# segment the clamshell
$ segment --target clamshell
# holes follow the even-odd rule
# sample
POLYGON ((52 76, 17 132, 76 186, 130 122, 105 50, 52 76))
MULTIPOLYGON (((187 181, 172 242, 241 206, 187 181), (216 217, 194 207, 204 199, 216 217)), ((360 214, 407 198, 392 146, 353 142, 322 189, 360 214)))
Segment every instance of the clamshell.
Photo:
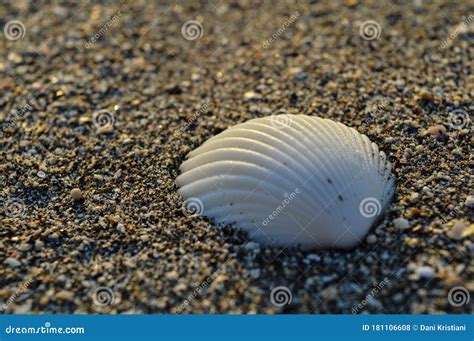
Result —
POLYGON ((391 167, 383 152, 364 135, 341 123, 313 116, 283 114, 250 120, 234 126, 211 138, 189 154, 188 159, 179 167, 182 173, 177 179, 180 194, 185 198, 184 208, 211 219, 217 225, 229 224, 246 231, 252 239, 265 245, 285 247, 299 247, 303 249, 350 248, 358 244, 386 209, 394 193, 394 177, 391 172, 391 167))

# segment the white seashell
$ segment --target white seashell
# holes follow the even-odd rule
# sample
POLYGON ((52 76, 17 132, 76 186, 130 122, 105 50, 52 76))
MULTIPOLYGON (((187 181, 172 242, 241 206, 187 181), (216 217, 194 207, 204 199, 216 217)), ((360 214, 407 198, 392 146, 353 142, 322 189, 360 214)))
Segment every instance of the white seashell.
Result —
POLYGON ((195 213, 204 215, 219 225, 229 224, 246 231, 252 239, 266 245, 290 247, 298 246, 304 249, 317 248, 351 248, 361 241, 388 205, 394 193, 394 178, 391 172, 391 167, 383 152, 365 136, 354 129, 330 120, 311 116, 282 114, 268 117, 253 119, 230 128, 210 139, 189 154, 189 158, 179 167, 182 173, 178 178, 179 192, 186 200, 185 205, 189 205, 195 213))

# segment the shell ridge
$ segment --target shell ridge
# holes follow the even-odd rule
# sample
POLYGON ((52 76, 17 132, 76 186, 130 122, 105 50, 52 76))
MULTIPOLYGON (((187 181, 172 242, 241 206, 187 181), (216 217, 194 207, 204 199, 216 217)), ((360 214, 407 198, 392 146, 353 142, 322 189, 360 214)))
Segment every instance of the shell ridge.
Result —
MULTIPOLYGON (((350 175, 344 167, 343 168, 340 159, 336 164, 336 160, 332 161, 332 158, 338 155, 341 151, 338 149, 333 152, 329 161, 333 169, 338 169, 344 171, 343 175, 337 172, 332 172, 332 174, 328 174, 327 179, 331 179, 333 186, 331 186, 332 192, 333 194, 330 199, 331 200, 338 197, 341 192, 341 190, 345 185, 343 178, 350 178, 350 175)), ((314 138, 317 138, 321 140, 321 144, 323 144, 326 149, 330 149, 330 143, 335 141, 334 135, 330 135, 331 129, 331 121, 327 122, 323 119, 315 117, 308 117, 308 119, 312 119, 314 120, 311 125, 313 129, 314 134, 314 138), (323 127, 326 129, 316 129, 316 122, 318 123, 320 128, 323 127)), ((350 200, 354 200, 351 197, 350 200)))
POLYGON ((361 176, 370 169, 364 156, 364 148, 362 147, 357 135, 354 135, 354 131, 341 123, 336 122, 334 125, 334 129, 338 131, 340 136, 345 138, 340 138, 340 140, 344 141, 346 145, 341 145, 341 154, 344 155, 344 166, 340 165, 345 169, 348 178, 354 177, 353 185, 358 196, 350 198, 354 207, 358 206, 361 200, 368 196, 367 193, 371 187, 368 181, 368 177, 361 176), (348 162, 354 154, 356 158, 355 162, 348 162), (360 194, 363 198, 358 198, 360 194), (354 152, 350 153, 351 149, 354 152))
MULTIPOLYGON (((235 184, 237 177, 246 178, 249 185, 253 186, 252 191, 259 187, 264 179, 251 176, 246 176, 226 174, 224 179, 222 177, 222 175, 216 175, 212 177, 208 177, 203 179, 199 179, 193 182, 189 183, 185 185, 180 188, 180 192, 186 192, 192 197, 206 197, 206 193, 211 193, 215 191, 215 189, 208 186, 207 182, 216 180, 227 180, 227 190, 231 190, 235 188, 242 188, 243 184, 239 184, 233 185, 237 187, 231 187, 229 186, 235 184), (196 188, 196 191, 190 193, 186 191, 189 188, 196 188), (198 191, 201 187, 205 187, 202 190, 198 191), (199 182, 201 182, 201 186, 199 187, 199 182)), ((308 197, 308 193, 302 191, 297 195, 301 195, 305 200, 301 203, 303 207, 311 211, 312 207, 309 203, 310 201, 308 197)), ((278 186, 271 183, 266 183, 274 193, 278 193, 278 191, 281 191, 281 187, 278 186)))
MULTIPOLYGON (((314 190, 318 190, 320 193, 320 189, 323 188, 324 184, 323 180, 319 179, 315 175, 321 172, 321 165, 317 165, 306 157, 306 159, 312 167, 313 174, 310 174, 309 179, 305 179, 305 183, 310 180, 314 183, 314 190)), ((301 142, 286 132, 281 131, 284 130, 275 128, 270 125, 266 125, 261 123, 255 123, 263 129, 268 129, 279 135, 277 136, 283 136, 290 140, 286 140, 279 139, 280 141, 284 141, 288 144, 295 143, 301 146, 301 142)), ((319 205, 323 206, 325 201, 320 197, 318 197, 319 205)), ((303 145, 306 151, 311 153, 311 149, 307 146, 303 145)), ((329 175, 329 171, 327 171, 326 175, 329 175)), ((293 149, 298 150, 294 146, 293 149)))
MULTIPOLYGON (((314 136, 308 128, 309 124, 305 121, 303 125, 300 119, 300 115, 296 115, 295 119, 290 120, 290 129, 292 124, 295 124, 302 128, 301 129, 305 131, 305 136, 308 142, 309 142, 313 145, 309 147, 315 158, 315 162, 317 161, 323 166, 321 171, 320 165, 317 168, 321 174, 322 172, 322 177, 327 179, 331 174, 329 171, 330 167, 328 165, 324 160, 317 152, 319 152, 314 142, 314 136)), ((335 187, 330 187, 329 186, 330 190, 322 193, 324 193, 324 201, 326 202, 335 195, 337 195, 335 187), (329 194, 331 190, 334 195, 329 194)), ((325 184, 322 178, 317 184, 317 188, 322 188, 325 184)), ((319 173, 317 173, 310 176, 313 178, 319 173)))

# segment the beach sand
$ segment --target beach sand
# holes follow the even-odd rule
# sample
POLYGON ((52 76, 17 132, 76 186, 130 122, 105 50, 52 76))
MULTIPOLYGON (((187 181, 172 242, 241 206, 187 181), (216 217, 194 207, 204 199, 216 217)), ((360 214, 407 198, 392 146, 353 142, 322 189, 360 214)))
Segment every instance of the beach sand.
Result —
POLYGON ((473 250, 472 167, 473 21, 473 6, 464 1, 407 1, 387 3, 379 1, 209 1, 189 3, 138 1, 99 4, 92 2, 1 2, 0 9, 2 28, 15 19, 24 24, 0 38, 0 146, 1 221, 0 236, 0 308, 8 313, 471 313, 473 301, 452 302, 453 290, 474 291, 473 250), (203 217, 186 217, 175 181, 187 153, 232 125, 281 111, 318 116, 342 122, 363 132, 385 152, 393 164, 397 188, 395 198, 386 215, 361 244, 351 251, 319 250, 310 252, 259 247, 244 234, 229 227, 219 230, 203 217), (288 298, 282 306, 271 301, 272 289, 285 286, 288 298))

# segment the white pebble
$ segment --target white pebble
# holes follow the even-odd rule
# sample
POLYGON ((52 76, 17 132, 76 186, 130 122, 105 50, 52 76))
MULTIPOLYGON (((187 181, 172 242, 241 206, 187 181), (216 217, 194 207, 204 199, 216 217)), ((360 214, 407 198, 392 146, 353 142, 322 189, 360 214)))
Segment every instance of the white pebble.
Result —
POLYGON ((366 239, 367 243, 372 244, 373 244, 377 241, 377 237, 374 235, 373 234, 369 235, 366 239))
POLYGON ((124 233, 126 232, 125 228, 123 224, 119 222, 116 227, 119 232, 124 233))
POLYGON ((321 258, 320 255, 316 254, 309 254, 308 256, 307 254, 306 260, 310 261, 314 261, 319 262, 321 258))
POLYGON ((413 192, 410 196, 410 200, 411 202, 415 202, 418 201, 419 197, 420 197, 419 193, 415 192, 413 192))
POLYGON ((393 224, 394 222, 395 227, 401 230, 404 230, 410 227, 410 224, 408 220, 402 217, 394 219, 393 224))
POLYGON ((260 249, 260 247, 258 243, 254 242, 250 241, 252 242, 249 242, 244 246, 246 250, 256 250, 260 249))
POLYGON ((249 91, 244 93, 244 98, 248 100, 252 100, 260 98, 259 97, 259 96, 256 92, 252 91, 249 91))
POLYGON ((425 278, 430 279, 434 277, 435 273, 435 269, 431 267, 427 266, 421 266, 417 268, 416 267, 415 273, 416 271, 416 274, 423 278, 425 278))
POLYGON ((453 225, 451 229, 447 232, 448 237, 453 238, 451 239, 459 240, 463 238, 464 236, 465 231, 468 227, 467 223, 461 220, 453 220, 453 225))
POLYGON ((470 208, 474 208, 474 196, 470 195, 468 196, 467 197, 465 203, 466 206, 470 208))
POLYGON ((17 267, 21 265, 21 264, 17 259, 13 258, 8 258, 5 260, 5 264, 7 264, 9 266, 13 267, 17 267))

